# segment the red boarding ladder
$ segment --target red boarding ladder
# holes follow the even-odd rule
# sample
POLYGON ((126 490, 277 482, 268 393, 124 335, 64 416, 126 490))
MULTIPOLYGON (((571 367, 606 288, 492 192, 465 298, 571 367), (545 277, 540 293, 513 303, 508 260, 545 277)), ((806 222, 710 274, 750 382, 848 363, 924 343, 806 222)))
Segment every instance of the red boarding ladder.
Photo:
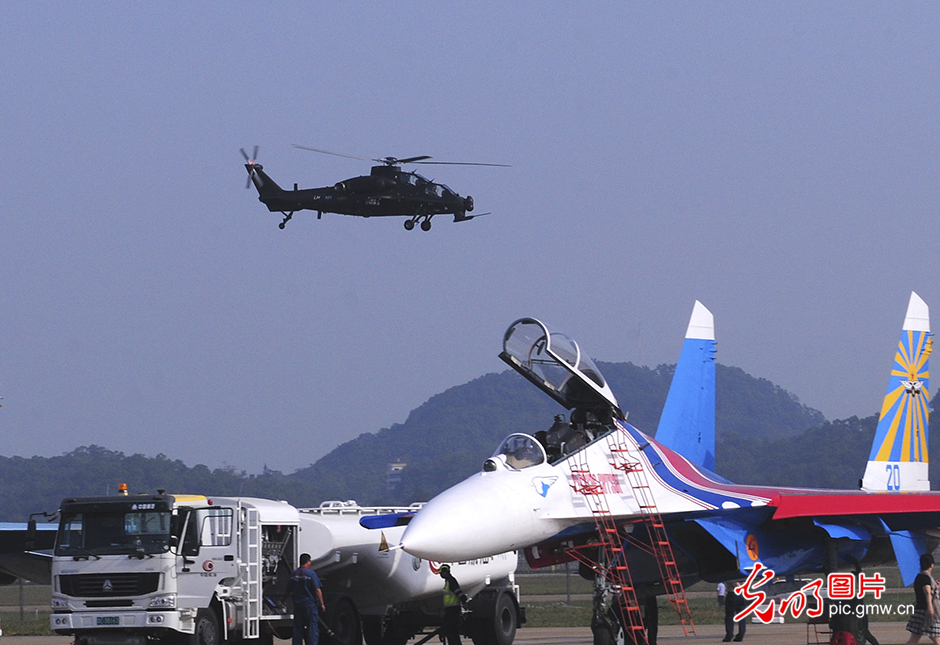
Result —
POLYGON ((659 566, 670 603, 679 616, 685 635, 696 634, 689 606, 670 542, 651 490, 640 455, 640 448, 619 422, 615 422, 618 429, 606 435, 611 454, 613 467, 624 472, 633 492, 649 534, 651 551, 659 566))
POLYGON ((596 522, 599 540, 569 550, 573 557, 604 576, 616 591, 616 601, 627 642, 642 644, 647 643, 642 613, 623 550, 624 539, 620 535, 606 499, 605 482, 589 471, 585 450, 579 450, 573 457, 571 465, 572 488, 583 496, 596 522), (602 549, 605 556, 603 562, 592 558, 597 549, 602 549))

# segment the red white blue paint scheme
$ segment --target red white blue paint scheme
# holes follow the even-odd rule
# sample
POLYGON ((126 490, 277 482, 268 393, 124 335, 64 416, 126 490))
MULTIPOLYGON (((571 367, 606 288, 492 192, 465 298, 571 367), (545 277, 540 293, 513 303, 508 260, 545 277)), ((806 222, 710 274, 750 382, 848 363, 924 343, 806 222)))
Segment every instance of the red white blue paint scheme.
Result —
POLYGON ((918 556, 936 547, 940 533, 940 493, 930 492, 927 476, 928 357, 931 349, 928 308, 917 295, 913 293, 862 490, 825 490, 736 485, 713 473, 715 438, 715 334, 712 314, 697 301, 655 440, 629 424, 599 370, 573 340, 530 317, 515 321, 506 332, 501 358, 568 409, 570 416, 535 436, 515 433, 506 439, 478 473, 436 496, 411 519, 401 539, 401 548, 415 556, 443 562, 463 561, 521 548, 535 568, 570 560, 570 549, 591 540, 596 528, 593 511, 582 492, 586 482, 604 490, 611 515, 629 537, 624 546, 638 597, 664 593, 655 559, 640 546, 648 540, 637 495, 617 463, 624 451, 642 463, 653 498, 664 523, 684 582, 740 580, 759 563, 782 576, 850 569, 897 560, 907 585, 918 571, 918 556))

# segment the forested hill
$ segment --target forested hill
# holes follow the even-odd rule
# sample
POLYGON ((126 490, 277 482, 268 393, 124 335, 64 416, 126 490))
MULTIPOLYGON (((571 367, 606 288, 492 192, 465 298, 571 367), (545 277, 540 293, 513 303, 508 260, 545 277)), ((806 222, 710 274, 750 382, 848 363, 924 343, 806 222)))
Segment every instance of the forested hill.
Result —
MULTIPOLYGON (((62 497, 114 493, 118 482, 127 482, 132 492, 163 490, 218 495, 246 495, 287 500, 299 506, 314 506, 327 499, 355 499, 362 503, 405 503, 428 498, 474 472, 508 433, 544 430, 563 409, 513 371, 486 375, 442 392, 411 412, 406 421, 342 444, 314 464, 290 474, 271 471, 251 475, 233 468, 211 470, 203 465, 190 466, 163 456, 126 455, 97 446, 83 447, 58 457, 0 457, 0 521, 24 521, 32 511, 54 511, 62 497), (385 475, 391 462, 407 463, 396 489, 389 491, 385 475)), ((764 379, 753 378, 740 369, 717 366, 717 472, 736 482, 855 488, 864 468, 876 424, 875 416, 828 423, 820 413, 800 404, 794 396, 764 379)), ((651 434, 656 427, 674 367, 645 368, 626 363, 598 363, 632 424, 651 434)), ((932 481, 940 479, 931 467, 932 481)), ((935 455, 940 447, 930 443, 935 455)))
MULTIPOLYGON (((487 375, 440 393, 413 411, 405 422, 343 444, 312 466, 293 474, 303 481, 324 486, 328 498, 343 498, 339 491, 353 491, 358 502, 391 499, 397 502, 426 499, 479 469, 505 436, 513 432, 532 433, 549 428, 555 415, 567 411, 512 370, 487 375), (350 464, 377 464, 384 466, 392 460, 407 463, 399 485, 390 497, 384 469, 354 467, 350 464)), ((718 365, 716 373, 716 428, 719 435, 730 434, 764 439, 793 436, 824 422, 822 414, 799 403, 794 396, 764 379, 755 379, 741 370, 718 365)), ((653 369, 626 363, 599 363, 598 367, 605 376, 631 424, 651 434, 655 431, 675 367, 663 366, 653 369)))

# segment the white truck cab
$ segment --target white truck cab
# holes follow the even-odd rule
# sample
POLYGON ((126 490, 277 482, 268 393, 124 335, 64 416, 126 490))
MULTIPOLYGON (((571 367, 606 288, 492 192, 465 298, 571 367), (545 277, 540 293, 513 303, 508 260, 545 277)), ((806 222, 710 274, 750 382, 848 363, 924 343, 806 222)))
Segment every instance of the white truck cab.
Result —
POLYGON ((195 645, 214 645, 233 637, 255 639, 290 630, 290 617, 284 603, 290 573, 297 560, 298 510, 286 503, 250 498, 215 498, 158 494, 64 499, 52 566, 52 605, 51 628, 58 633, 75 635, 76 641, 91 645, 143 644, 146 640, 181 635, 195 645))

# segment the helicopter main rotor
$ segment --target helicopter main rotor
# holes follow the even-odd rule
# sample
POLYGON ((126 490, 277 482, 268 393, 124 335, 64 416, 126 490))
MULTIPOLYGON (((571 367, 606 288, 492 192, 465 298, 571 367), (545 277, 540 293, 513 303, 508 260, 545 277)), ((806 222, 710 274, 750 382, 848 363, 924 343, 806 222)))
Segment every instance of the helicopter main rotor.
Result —
POLYGON ((510 165, 489 163, 461 162, 437 161, 425 161, 433 157, 426 155, 417 156, 401 159, 395 157, 389 156, 381 158, 368 158, 349 154, 330 151, 301 145, 293 143, 293 147, 300 149, 319 153, 365 161, 372 161, 390 166, 396 166, 406 164, 437 165, 455 165, 478 166, 503 167, 510 167, 510 165))

